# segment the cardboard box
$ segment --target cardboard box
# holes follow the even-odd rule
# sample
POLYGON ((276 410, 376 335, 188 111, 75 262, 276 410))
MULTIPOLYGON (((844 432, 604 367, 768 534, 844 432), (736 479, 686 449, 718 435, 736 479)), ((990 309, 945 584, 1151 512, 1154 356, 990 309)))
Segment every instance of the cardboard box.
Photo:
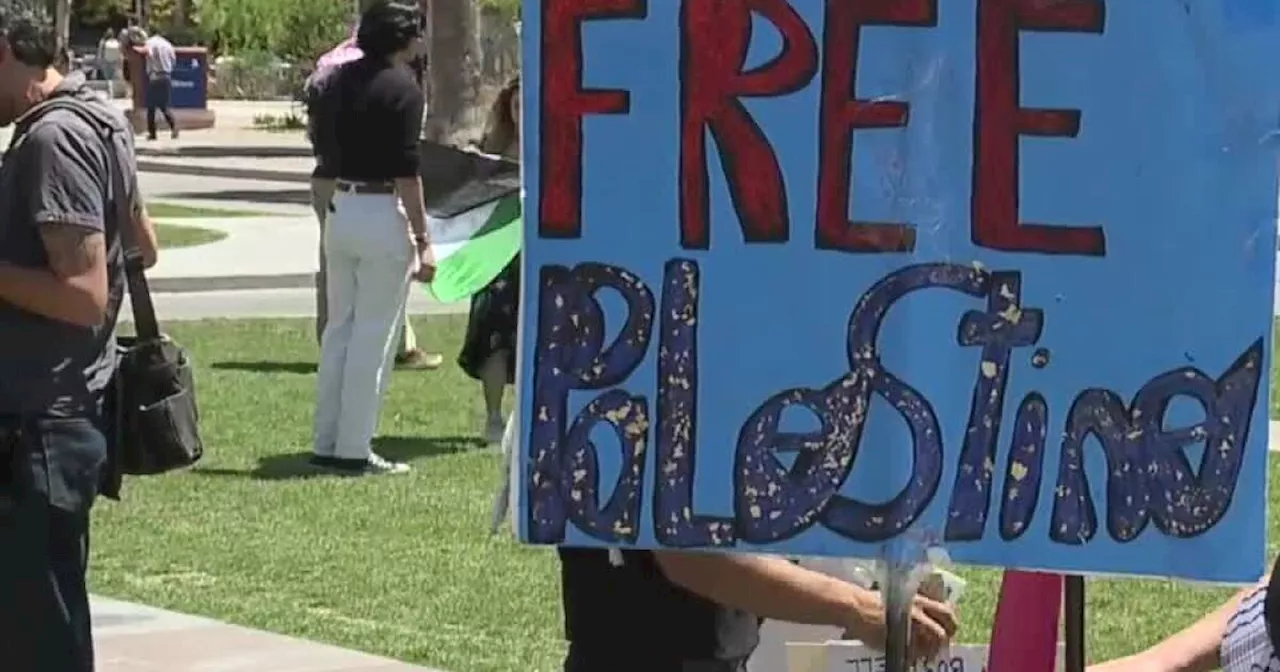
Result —
MULTIPOLYGON (((833 641, 819 643, 809 642, 795 642, 787 644, 787 672, 883 672, 885 668, 883 653, 856 641, 833 641)), ((988 645, 964 645, 956 644, 935 659, 913 667, 913 672, 985 672, 989 651, 988 645)), ((1057 659, 1057 672, 1063 672, 1064 647, 1060 642, 1057 659)))

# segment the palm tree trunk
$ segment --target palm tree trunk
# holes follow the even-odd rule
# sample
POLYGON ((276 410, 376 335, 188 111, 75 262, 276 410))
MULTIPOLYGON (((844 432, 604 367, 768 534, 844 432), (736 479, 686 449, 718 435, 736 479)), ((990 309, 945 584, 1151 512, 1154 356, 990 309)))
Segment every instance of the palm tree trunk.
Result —
MULTIPOLYGON (((57 53, 61 55, 65 54, 69 46, 71 8, 72 0, 56 0, 54 6, 54 23, 56 38, 57 53)), ((69 67, 70 64, 65 64, 69 67)))
POLYGON ((433 141, 459 143, 465 134, 475 127, 475 112, 480 86, 481 50, 479 36, 479 11, 475 0, 428 0, 428 107, 423 136, 433 141))

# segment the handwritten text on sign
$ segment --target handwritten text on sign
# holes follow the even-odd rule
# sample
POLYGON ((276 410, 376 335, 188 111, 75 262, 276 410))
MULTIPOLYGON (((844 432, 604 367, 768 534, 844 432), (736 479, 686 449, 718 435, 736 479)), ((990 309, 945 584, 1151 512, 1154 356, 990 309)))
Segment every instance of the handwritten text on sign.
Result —
POLYGON ((1275 160, 1256 140, 1277 114, 1276 96, 1232 80, 1275 49, 1228 38, 1220 17, 1092 0, 973 0, 942 11, 936 1, 742 0, 673 2, 541 0, 529 13, 531 77, 526 156, 532 229, 526 246, 524 400, 527 405, 523 534, 529 541, 863 555, 913 529, 955 548, 962 560, 1031 567, 1243 578, 1261 564, 1261 446, 1248 447, 1263 410, 1275 224, 1275 160), (1153 544, 1207 543, 1216 529, 1259 550, 1260 556, 1169 565, 1153 544), (1179 22, 1195 22, 1198 49, 1217 50, 1212 84, 1159 70, 1185 67, 1153 35, 1186 35, 1179 22), (1154 115, 1165 101, 1198 100, 1210 91, 1237 97, 1229 115, 1211 106, 1188 118, 1154 115), (1076 90, 1081 109, 1030 108, 1021 99, 1028 88, 1060 101, 1076 90), (712 221, 739 224, 741 237, 711 240, 712 221), (1186 254, 1208 259, 1214 274, 1188 277, 1186 254), (1054 33, 1061 52, 1030 48, 1033 33, 1054 33), (1024 72, 1024 60, 1044 69, 1069 61, 1082 71, 1024 72), (812 243, 793 238, 797 222, 811 220, 812 243), (1022 214, 1032 202, 1045 221, 1090 223, 1035 224, 1022 214), (873 495, 858 492, 857 472, 880 487, 873 495), (1066 156, 1100 174, 1056 167, 1066 156), (863 78, 895 95, 861 94, 863 78), (1124 80, 1132 95, 1122 101, 1108 88, 1124 80), (929 210, 928 238, 912 213, 929 210), (589 40, 590 28, 609 28, 608 38, 589 40), (1057 138, 1052 151, 1026 138, 1057 138), (766 30, 777 45, 757 53, 766 30), (657 44, 640 59, 628 50, 657 44))
MULTIPOLYGON (((832 641, 824 643, 788 643, 788 672, 885 672, 886 666, 884 654, 857 642, 843 641, 832 641)), ((989 647, 982 645, 953 645, 933 659, 915 665, 911 672, 986 672, 989 655, 989 647)), ((1062 670, 1063 650, 1060 644, 1057 659, 1057 669, 1062 670)))

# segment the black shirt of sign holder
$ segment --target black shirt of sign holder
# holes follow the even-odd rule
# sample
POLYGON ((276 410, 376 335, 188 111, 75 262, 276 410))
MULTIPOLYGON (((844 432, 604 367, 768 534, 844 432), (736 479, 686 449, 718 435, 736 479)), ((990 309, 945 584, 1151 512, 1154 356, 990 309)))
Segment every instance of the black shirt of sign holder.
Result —
POLYGON ((612 565, 605 549, 560 548, 565 635, 571 646, 564 672, 601 672, 606 671, 685 672, 696 669, 705 672, 737 672, 758 644, 761 620, 752 614, 720 606, 667 581, 650 551, 624 551, 622 565, 612 565))

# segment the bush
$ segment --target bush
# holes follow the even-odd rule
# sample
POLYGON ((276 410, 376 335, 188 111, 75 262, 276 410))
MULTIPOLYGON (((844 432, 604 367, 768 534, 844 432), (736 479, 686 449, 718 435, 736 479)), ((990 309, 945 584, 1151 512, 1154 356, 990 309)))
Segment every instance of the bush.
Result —
POLYGON ((485 8, 494 10, 512 19, 517 19, 521 9, 521 0, 481 0, 482 4, 485 8))
POLYGON ((310 61, 346 37, 350 30, 351 4, 349 0, 203 0, 199 5, 198 14, 200 29, 207 42, 223 54, 239 55, 251 53, 270 53, 287 62, 302 63, 310 61))
POLYGON ((237 55, 218 59, 210 85, 210 98, 245 100, 272 100, 291 97, 295 69, 266 51, 245 51, 237 55))
POLYGON ((204 41, 198 29, 188 25, 172 25, 162 30, 162 34, 176 47, 204 46, 204 41))

